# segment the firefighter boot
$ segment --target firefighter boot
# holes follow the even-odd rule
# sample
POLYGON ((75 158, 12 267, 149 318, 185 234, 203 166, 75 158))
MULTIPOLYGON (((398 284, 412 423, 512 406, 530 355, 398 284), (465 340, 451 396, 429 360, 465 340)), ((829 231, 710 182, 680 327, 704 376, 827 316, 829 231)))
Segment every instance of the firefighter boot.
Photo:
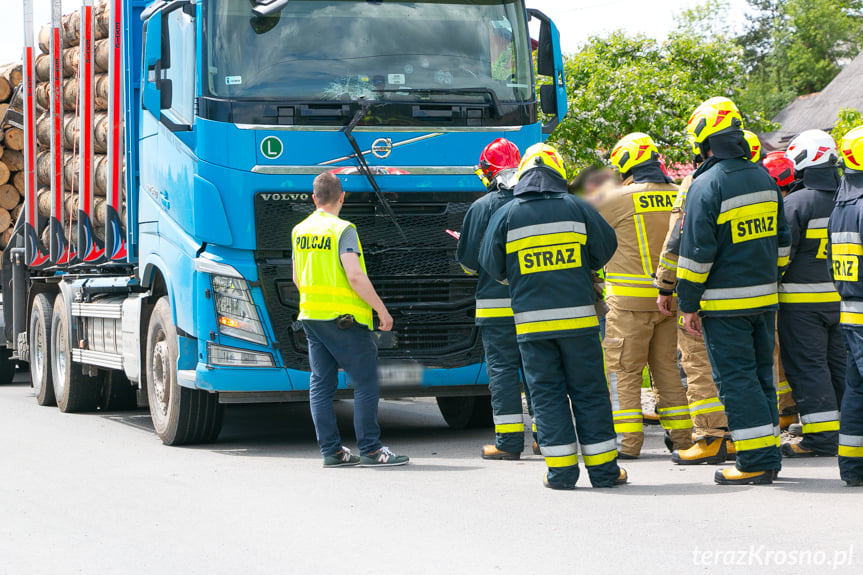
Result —
POLYGON ((624 468, 620 468, 619 477, 615 480, 614 485, 622 485, 628 483, 628 473, 624 468))
POLYGON ((773 470, 769 470, 753 472, 745 472, 738 470, 736 467, 717 470, 713 478, 717 484, 724 485, 754 485, 771 484, 776 474, 773 470))
POLYGON ((726 442, 724 438, 710 437, 705 438, 699 438, 691 448, 684 450, 675 450, 672 455, 672 462, 679 465, 716 464, 724 462, 728 456, 726 442))
POLYGON ((781 444, 781 449, 783 457, 796 458, 801 458, 821 456, 826 455, 812 450, 807 449, 798 443, 785 442, 781 444))
POLYGON ((781 414, 779 418, 780 422, 780 430, 786 430, 793 424, 798 422, 798 413, 791 413, 789 414, 781 414))
POLYGON ((533 454, 536 455, 541 455, 541 450, 539 446, 538 445, 537 441, 533 441, 532 448, 533 454))
POLYGON ((727 452, 726 459, 728 461, 735 461, 737 457, 736 447, 733 441, 730 436, 726 436, 725 440, 726 448, 726 454, 727 452))
POLYGON ((546 473, 543 479, 543 485, 547 488, 555 490, 575 490, 575 484, 566 484, 554 482, 550 482, 546 473))
POLYGON ((520 460, 520 453, 513 453, 500 450, 493 444, 489 444, 484 446, 481 453, 482 459, 493 460, 520 460))

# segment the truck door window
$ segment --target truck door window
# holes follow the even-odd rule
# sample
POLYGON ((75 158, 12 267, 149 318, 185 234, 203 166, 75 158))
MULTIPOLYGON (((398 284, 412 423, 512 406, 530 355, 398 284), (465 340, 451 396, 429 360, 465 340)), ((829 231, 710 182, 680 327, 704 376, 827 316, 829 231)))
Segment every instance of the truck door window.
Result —
POLYGON ((171 81, 172 87, 171 105, 169 109, 181 123, 192 124, 194 119, 195 79, 196 48, 195 43, 195 21, 182 10, 175 10, 166 15, 170 57, 170 65, 165 71, 165 77, 171 81))

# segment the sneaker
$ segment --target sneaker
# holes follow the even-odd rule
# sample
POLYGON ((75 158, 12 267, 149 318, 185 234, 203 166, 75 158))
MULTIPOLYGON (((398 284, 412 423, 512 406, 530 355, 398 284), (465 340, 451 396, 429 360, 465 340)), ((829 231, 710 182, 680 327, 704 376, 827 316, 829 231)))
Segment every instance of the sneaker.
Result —
POLYGON ((327 468, 355 466, 360 464, 361 459, 358 455, 353 455, 347 447, 342 446, 336 454, 324 457, 323 463, 323 467, 327 468))
POLYGON ((403 465, 408 463, 410 457, 403 455, 396 455, 386 446, 380 448, 376 451, 367 455, 362 455, 359 459, 360 465, 364 467, 372 467, 395 466, 403 465))

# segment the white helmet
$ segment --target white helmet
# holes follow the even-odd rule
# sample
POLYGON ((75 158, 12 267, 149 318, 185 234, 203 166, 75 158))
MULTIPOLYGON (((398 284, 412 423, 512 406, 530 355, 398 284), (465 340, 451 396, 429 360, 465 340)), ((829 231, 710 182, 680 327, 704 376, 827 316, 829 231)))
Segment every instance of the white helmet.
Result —
POLYGON ((833 138, 826 132, 819 130, 806 130, 792 140, 786 152, 785 157, 793 161, 797 172, 810 167, 836 165, 838 158, 837 146, 833 138))

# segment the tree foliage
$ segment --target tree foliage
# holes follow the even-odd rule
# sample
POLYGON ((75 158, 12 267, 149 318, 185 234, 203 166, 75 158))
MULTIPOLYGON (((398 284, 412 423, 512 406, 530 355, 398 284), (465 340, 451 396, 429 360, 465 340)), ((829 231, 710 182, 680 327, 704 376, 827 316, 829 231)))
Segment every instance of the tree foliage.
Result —
POLYGON ((832 136, 838 144, 849 131, 859 126, 863 125, 863 113, 855 109, 849 108, 841 108, 838 114, 837 121, 831 133, 832 136))
MULTIPOLYGON (((735 98, 743 73, 742 52, 735 45, 717 40, 707 40, 688 33, 675 33, 664 43, 642 36, 629 36, 619 31, 604 38, 592 37, 578 54, 567 57, 565 64, 570 112, 552 136, 569 161, 579 166, 598 163, 620 138, 628 133, 638 131, 651 134, 668 164, 687 162, 691 156, 691 149, 684 138, 686 121, 697 105, 707 98, 722 95, 735 98)), ((757 110, 746 110, 747 127, 763 129, 772 127, 757 110)))

